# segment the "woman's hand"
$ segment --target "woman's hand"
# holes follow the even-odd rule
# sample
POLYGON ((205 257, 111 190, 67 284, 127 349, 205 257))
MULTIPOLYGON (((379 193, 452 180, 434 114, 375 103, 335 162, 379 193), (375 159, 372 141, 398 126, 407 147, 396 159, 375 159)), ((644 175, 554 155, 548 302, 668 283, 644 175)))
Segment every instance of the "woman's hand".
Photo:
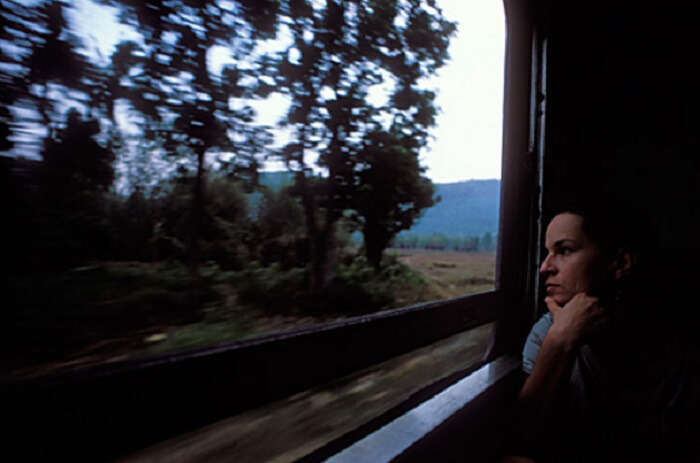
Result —
POLYGON ((551 297, 545 298, 545 302, 554 320, 547 336, 568 351, 575 349, 583 343, 590 335, 600 331, 601 327, 606 323, 609 317, 605 309, 599 305, 599 299, 582 293, 578 293, 562 307, 551 297))

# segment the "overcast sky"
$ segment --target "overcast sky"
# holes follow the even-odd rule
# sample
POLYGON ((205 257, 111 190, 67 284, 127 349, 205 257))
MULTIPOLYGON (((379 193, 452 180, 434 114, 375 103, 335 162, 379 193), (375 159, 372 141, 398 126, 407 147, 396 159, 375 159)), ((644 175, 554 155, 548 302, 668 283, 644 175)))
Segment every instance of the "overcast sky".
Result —
MULTIPOLYGON (((449 51, 451 58, 431 83, 438 89, 437 103, 441 110, 438 116, 438 126, 432 130, 435 137, 430 146, 421 156, 422 163, 428 168, 427 174, 435 182, 442 183, 473 179, 501 178, 501 148, 505 35, 505 20, 502 2, 498 0, 437 0, 448 20, 458 21, 458 30, 450 45, 449 51)), ((136 33, 116 25, 113 10, 97 7, 88 0, 78 0, 74 3, 80 13, 81 20, 76 21, 78 28, 106 59, 117 42, 126 38, 135 38, 136 33)), ((278 116, 270 114, 265 117, 264 108, 259 108, 265 123, 273 123, 278 116)), ((278 98, 267 102, 266 106, 279 108, 284 105, 283 100, 278 98)))
POLYGON ((432 149, 421 157, 428 168, 428 175, 433 181, 441 183, 472 179, 501 178, 501 142, 502 138, 505 32, 505 19, 502 2, 498 0, 438 0, 447 19, 458 21, 458 33, 451 43, 449 51, 451 59, 439 73, 437 102, 441 109, 432 149))

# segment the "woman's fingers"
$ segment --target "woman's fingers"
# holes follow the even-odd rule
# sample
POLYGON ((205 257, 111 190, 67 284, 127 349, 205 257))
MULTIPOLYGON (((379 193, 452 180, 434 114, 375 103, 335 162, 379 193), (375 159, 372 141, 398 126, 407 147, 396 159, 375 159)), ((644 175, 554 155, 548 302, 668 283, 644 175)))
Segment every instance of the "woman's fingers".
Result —
POLYGON ((548 309, 554 318, 554 323, 550 330, 557 339, 567 346, 577 346, 584 342, 587 337, 594 333, 599 331, 606 322, 608 315, 603 307, 599 306, 599 302, 598 298, 581 293, 578 293, 563 306, 550 297, 544 298, 548 309))
POLYGON ((557 312, 561 310, 562 308, 553 298, 548 296, 549 297, 545 297, 544 301, 550 313, 554 316, 557 312))

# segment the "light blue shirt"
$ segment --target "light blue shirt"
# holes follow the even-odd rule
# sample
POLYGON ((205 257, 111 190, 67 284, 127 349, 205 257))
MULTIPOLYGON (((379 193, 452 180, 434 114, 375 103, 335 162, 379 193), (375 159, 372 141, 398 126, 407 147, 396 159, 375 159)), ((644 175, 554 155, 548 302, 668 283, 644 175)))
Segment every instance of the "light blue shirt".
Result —
POLYGON ((553 323, 553 319, 551 313, 547 312, 535 323, 528 336, 523 349, 522 356, 522 368, 525 373, 530 374, 534 366, 539 350, 546 335, 553 323))

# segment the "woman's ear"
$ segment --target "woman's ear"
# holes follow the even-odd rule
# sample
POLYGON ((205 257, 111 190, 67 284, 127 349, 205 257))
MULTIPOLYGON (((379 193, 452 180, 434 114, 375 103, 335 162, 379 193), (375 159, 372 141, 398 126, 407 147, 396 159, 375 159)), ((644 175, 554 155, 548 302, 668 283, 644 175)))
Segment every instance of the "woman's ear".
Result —
POLYGON ((614 269, 614 276, 617 281, 628 276, 633 268, 636 264, 637 260, 637 256, 631 250, 626 248, 621 248, 623 249, 618 250, 616 257, 613 263, 614 269))

